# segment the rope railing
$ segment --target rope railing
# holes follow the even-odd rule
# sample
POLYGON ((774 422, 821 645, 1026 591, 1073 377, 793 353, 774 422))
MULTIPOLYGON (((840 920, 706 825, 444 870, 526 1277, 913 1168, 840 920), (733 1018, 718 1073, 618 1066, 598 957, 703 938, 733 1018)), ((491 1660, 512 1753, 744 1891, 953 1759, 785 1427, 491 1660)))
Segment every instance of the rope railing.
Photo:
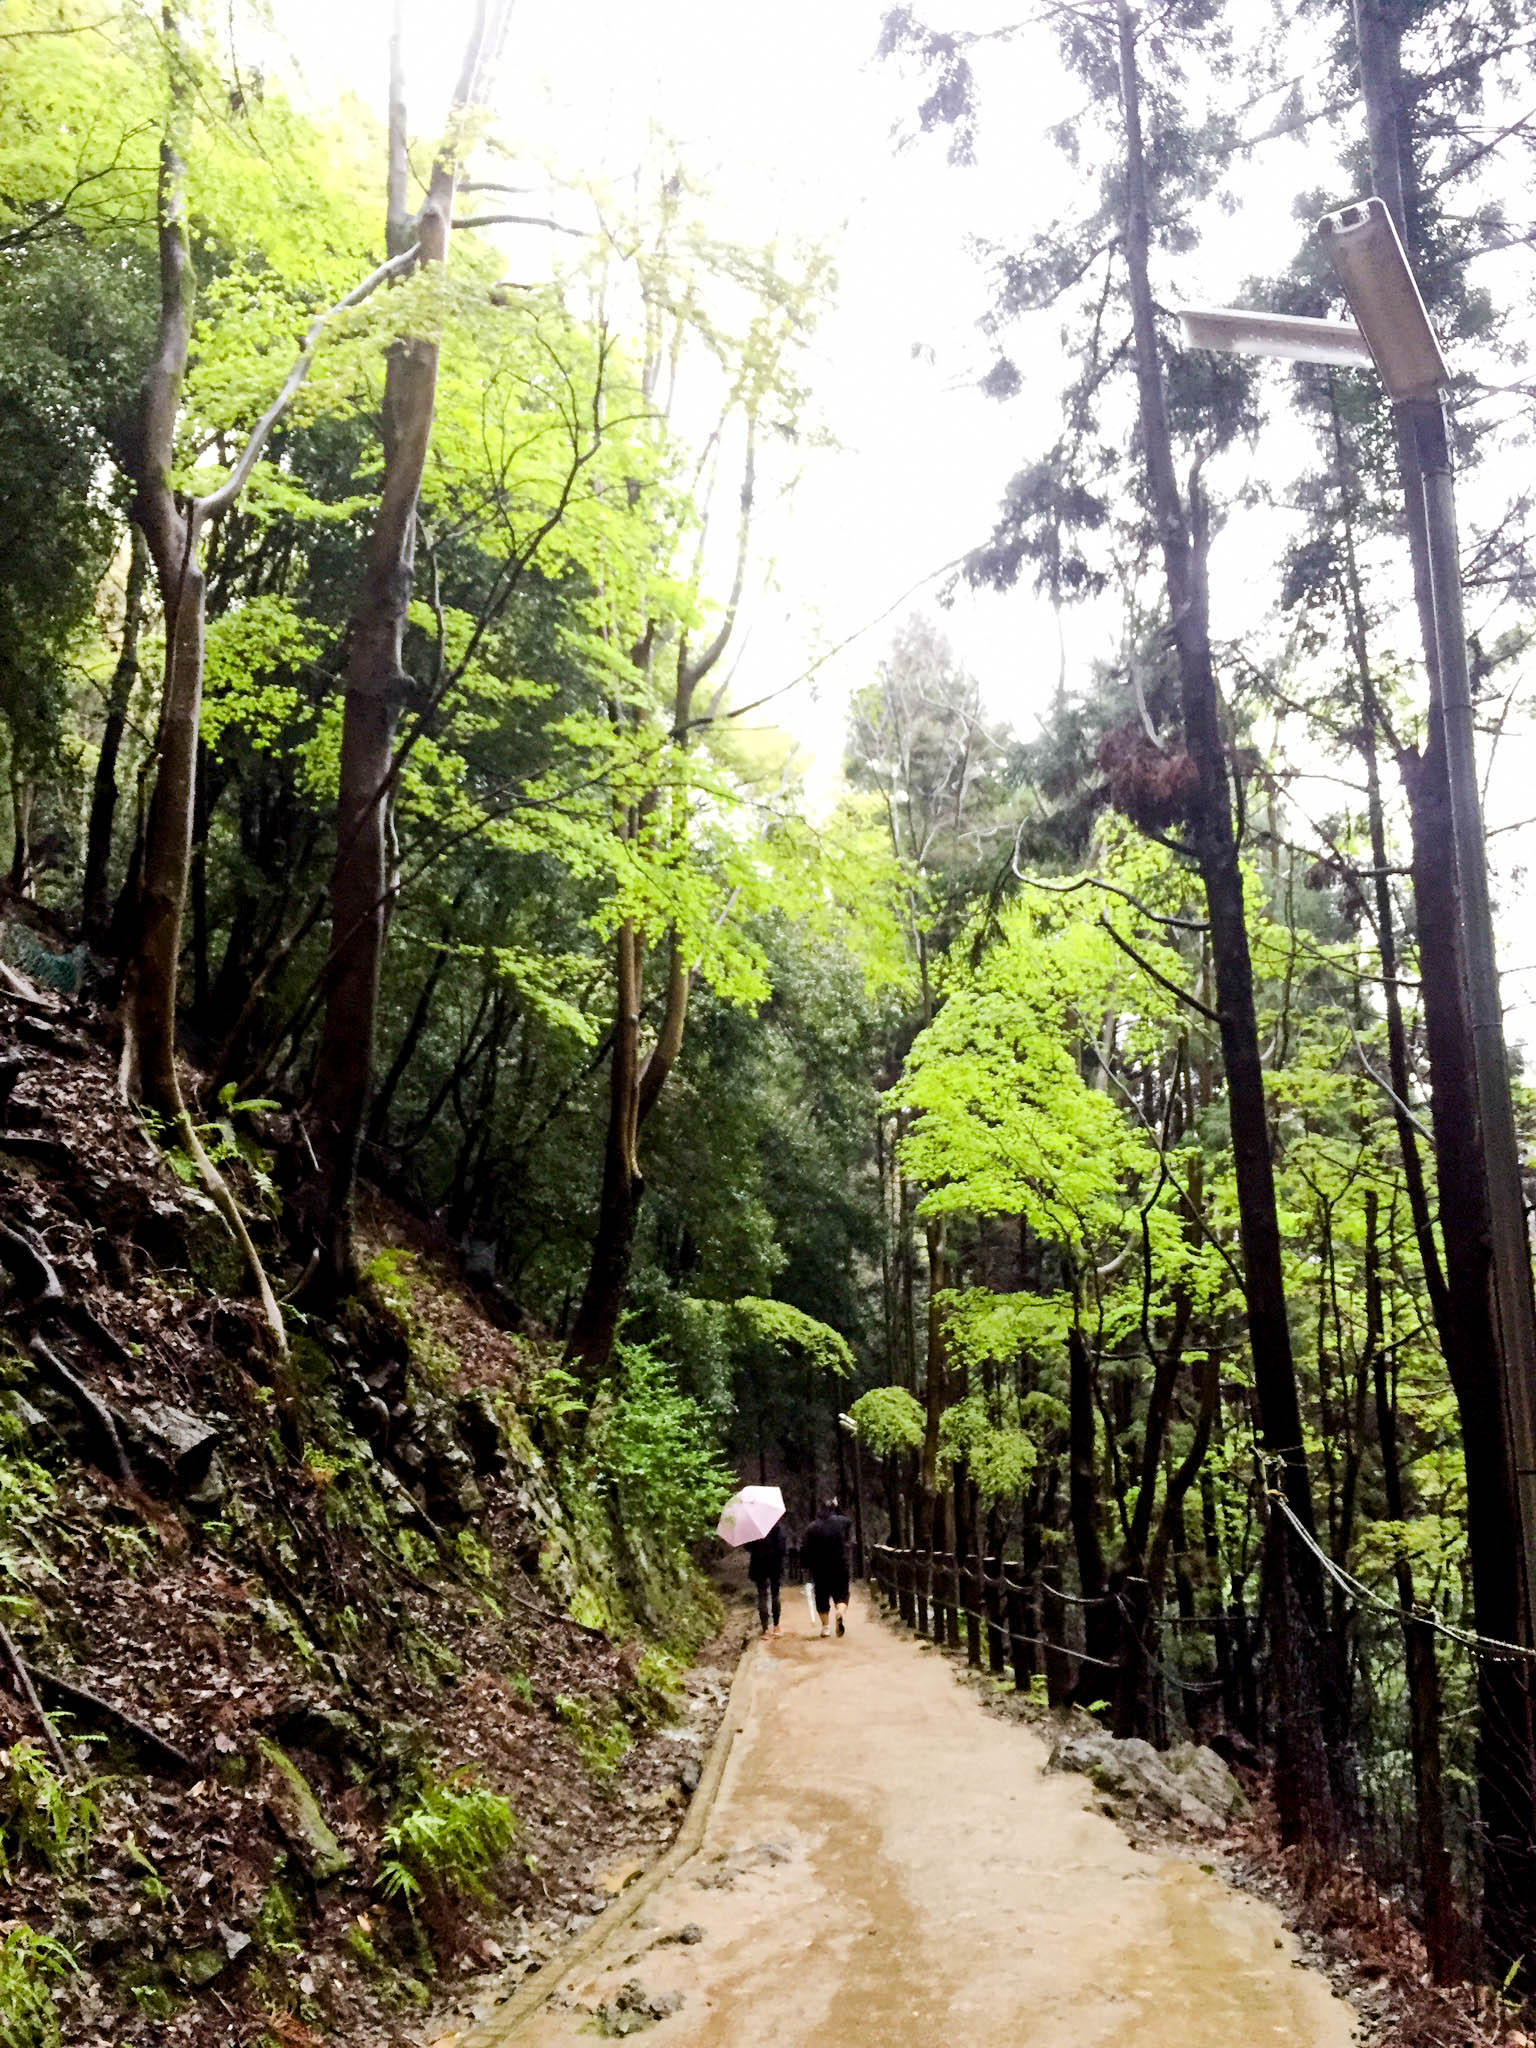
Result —
POLYGON ((1049 1633, 1040 1633, 1024 1624, 1037 1591, 1077 1608, 1115 1604, 1116 1595, 1085 1597, 1066 1593, 1043 1573, 1030 1585, 1010 1576, 1006 1568, 988 1572, 984 1559, 959 1557, 948 1551, 907 1549, 879 1544, 870 1546, 871 1577, 888 1604, 919 1633, 958 1650, 961 1623, 966 1624, 967 1662, 978 1669, 982 1661, 982 1631, 986 1632, 987 1660, 995 1676, 1012 1668, 1016 1691, 1028 1691, 1037 1673, 1035 1651, 1045 1653, 1048 1694, 1056 1704, 1070 1688, 1071 1673, 1056 1673, 1063 1682, 1053 1685, 1052 1660, 1060 1658, 1078 1670, 1085 1665, 1117 1671, 1119 1660, 1102 1658, 1049 1633), (974 1588, 979 1604, 971 1604, 965 1593, 974 1588))

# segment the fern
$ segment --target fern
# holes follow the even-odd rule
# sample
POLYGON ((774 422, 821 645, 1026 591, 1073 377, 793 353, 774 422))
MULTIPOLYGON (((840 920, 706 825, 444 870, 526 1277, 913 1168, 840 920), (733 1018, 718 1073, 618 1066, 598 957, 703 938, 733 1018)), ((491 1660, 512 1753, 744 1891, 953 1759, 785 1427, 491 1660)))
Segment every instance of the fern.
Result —
POLYGON ((61 2037, 49 1981, 63 1978, 78 1968, 73 1953, 55 1938, 38 1934, 25 1925, 14 1925, 0 1937, 0 2048, 60 2048, 61 2037))
POLYGON ((379 1866, 378 1885, 385 1897, 403 1904, 413 1913, 422 1899, 463 1892, 484 1903, 490 1897, 484 1878, 506 1854, 517 1832, 511 1803, 461 1770, 444 1781, 425 1776, 392 1815, 382 1834, 386 1854, 379 1866))
POLYGON ((16 1743, 8 1752, 0 1751, 0 1874, 8 1878, 15 1858, 27 1857, 40 1862, 55 1873, 70 1874, 78 1868, 95 1838, 100 1815, 91 1784, 73 1788, 59 1776, 40 1748, 29 1738, 16 1743))

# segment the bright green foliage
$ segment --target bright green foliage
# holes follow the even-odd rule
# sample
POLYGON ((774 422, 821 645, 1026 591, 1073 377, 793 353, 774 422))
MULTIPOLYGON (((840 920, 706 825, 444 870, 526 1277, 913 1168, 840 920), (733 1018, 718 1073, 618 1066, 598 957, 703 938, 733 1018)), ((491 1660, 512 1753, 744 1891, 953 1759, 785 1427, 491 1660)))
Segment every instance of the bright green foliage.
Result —
POLYGON ((853 1370, 854 1358, 846 1339, 838 1332, 785 1302, 744 1296, 730 1305, 730 1313, 747 1340, 802 1354, 816 1370, 840 1377, 853 1370))
POLYGON ((601 1390, 593 1404, 585 1445, 590 1483, 612 1493, 622 1522, 654 1531, 665 1541, 684 1544, 707 1534, 736 1483, 722 1458, 709 1417, 695 1401, 679 1392, 671 1369, 647 1348, 633 1343, 620 1346, 618 1376, 601 1390))
POLYGON ((1024 1430, 1015 1426, 999 1427, 988 1413, 985 1401, 974 1395, 946 1409, 940 1423, 939 1456, 941 1463, 964 1465, 984 1501, 1014 1500, 1023 1492, 1037 1461, 1036 1447, 1024 1430))
POLYGON ((1062 1244, 1097 1251, 1119 1240, 1127 1221, 1126 1183, 1150 1170, 1150 1148, 1109 1094, 1085 1078, 1079 1049, 1083 1032, 1121 1001, 1134 972, 1096 926, 1041 914, 1028 903, 1008 912, 1002 942, 988 951, 974 976, 955 990, 914 1049, 894 1099, 914 1116, 903 1154, 913 1177, 929 1188, 927 1210, 1023 1215, 1062 1244))
POLYGON ((876 1456, 883 1457, 920 1447, 924 1438, 925 1418, 922 1406, 907 1389, 898 1387, 876 1387, 860 1396, 848 1410, 861 1439, 876 1456))
POLYGON ((490 1897, 486 1879, 509 1850, 517 1832, 514 1814, 507 1799, 478 1783, 465 1768, 441 1780, 428 1775, 419 1780, 393 1810, 382 1834, 386 1853, 380 1864, 378 1882, 385 1897, 404 1903, 412 1912, 423 1899, 449 1897, 458 1891, 485 1902, 490 1897))
POLYGON ((60 1941, 38 1933, 23 1924, 10 1926, 0 1937, 0 2048, 61 2048, 61 2035, 56 2011, 49 1987, 78 1968, 72 1951, 60 1941))
POLYGON ((13 1862, 32 1859, 58 1874, 72 1874, 80 1868, 95 1838, 100 1816, 92 1784, 72 1785, 63 1780, 41 1747, 29 1737, 0 1753, 0 1874, 8 1875, 13 1862))

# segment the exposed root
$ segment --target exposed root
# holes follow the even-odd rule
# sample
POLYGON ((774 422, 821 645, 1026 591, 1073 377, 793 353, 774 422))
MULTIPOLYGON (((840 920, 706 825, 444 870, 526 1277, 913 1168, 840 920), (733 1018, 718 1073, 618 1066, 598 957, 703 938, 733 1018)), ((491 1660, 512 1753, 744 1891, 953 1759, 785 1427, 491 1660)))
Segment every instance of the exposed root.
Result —
POLYGON ((29 1353, 50 1380, 74 1402, 77 1408, 100 1435, 110 1457, 114 1476, 125 1486, 135 1488, 137 1482, 110 1409, 59 1358, 39 1335, 34 1335, 29 1342, 29 1353))
POLYGON ((42 1332, 58 1321, 71 1321, 96 1341, 117 1363, 128 1359, 127 1349, 89 1309, 69 1298, 46 1251, 31 1234, 0 1221, 0 1260, 13 1275, 26 1296, 22 1313, 30 1328, 28 1351, 46 1378, 68 1397, 101 1440, 114 1476, 127 1487, 136 1487, 135 1476, 109 1407, 68 1367, 47 1342, 42 1332))
MULTIPOLYGON (((256 1296, 279 1364, 286 1366, 289 1350, 282 1312, 233 1193, 204 1148, 185 1105, 178 1103, 178 1113, 172 1122, 177 1140, 196 1166, 204 1188, 235 1239, 244 1260, 252 1290, 256 1296)), ((280 1386, 279 1395, 287 1407, 289 1398, 286 1388, 280 1386)))
POLYGON ((0 1622, 0 1652, 16 1677, 22 1696, 34 1714, 50 1754, 61 1775, 67 1777, 71 1774, 68 1758, 50 1723, 33 1682, 33 1677, 4 1625, 0 1622))
POLYGON ((77 1685, 37 1666, 27 1667, 11 1645, 11 1656, 27 1682, 34 1701, 38 1695, 31 1688, 33 1684, 66 1708, 98 1724, 104 1724, 126 1735, 145 1759, 176 1775, 198 1776, 203 1765, 122 1708, 77 1685))

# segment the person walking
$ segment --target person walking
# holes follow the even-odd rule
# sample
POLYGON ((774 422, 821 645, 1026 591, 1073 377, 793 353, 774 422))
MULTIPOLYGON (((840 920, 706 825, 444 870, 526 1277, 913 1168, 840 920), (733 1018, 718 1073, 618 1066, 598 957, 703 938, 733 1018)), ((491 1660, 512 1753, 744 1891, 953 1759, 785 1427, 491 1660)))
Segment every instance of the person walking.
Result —
POLYGON ((815 1608, 822 1638, 829 1636, 834 1610, 837 1637, 846 1634, 846 1614, 849 1592, 848 1541, 852 1526, 834 1497, 824 1502, 819 1516, 806 1527, 801 1544, 802 1559, 812 1581, 815 1608))
POLYGON ((784 1570, 786 1547, 785 1527, 782 1519, 762 1537, 747 1544, 749 1576, 756 1589, 762 1636, 777 1636, 780 1632, 781 1606, 780 1588, 784 1570))

